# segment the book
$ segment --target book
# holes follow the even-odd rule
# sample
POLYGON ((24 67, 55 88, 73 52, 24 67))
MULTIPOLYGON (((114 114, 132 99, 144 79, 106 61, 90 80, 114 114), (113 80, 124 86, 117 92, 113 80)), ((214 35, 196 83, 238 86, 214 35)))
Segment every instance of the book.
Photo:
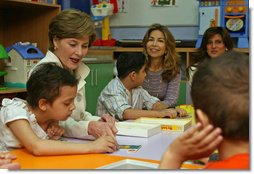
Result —
POLYGON ((116 123, 116 127, 118 130, 117 135, 133 136, 138 137, 149 137, 158 133, 161 132, 160 125, 158 124, 149 124, 145 123, 129 122, 118 122, 116 123))
POLYGON ((146 123, 158 125, 159 123, 161 130, 179 131, 185 132, 189 127, 190 128, 192 124, 192 120, 188 119, 180 119, 162 118, 152 118, 142 117, 136 120, 136 122, 142 123, 146 123))

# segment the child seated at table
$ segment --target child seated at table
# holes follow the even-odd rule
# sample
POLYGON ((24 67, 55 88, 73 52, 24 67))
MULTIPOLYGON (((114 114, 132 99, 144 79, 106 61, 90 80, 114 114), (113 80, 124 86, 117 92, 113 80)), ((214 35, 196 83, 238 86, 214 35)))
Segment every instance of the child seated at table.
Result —
POLYGON ((97 115, 105 114, 109 114, 119 120, 123 120, 136 119, 140 117, 167 117, 174 118, 178 115, 183 116, 187 114, 185 110, 179 108, 177 109, 172 108, 166 109, 165 105, 157 98, 152 96, 145 90, 141 86, 145 78, 146 74, 146 58, 144 54, 140 53, 123 53, 118 57, 116 65, 118 76, 111 80, 108 84, 103 90, 100 95, 98 99, 97 108, 97 115))
MULTIPOLYGON (((230 51, 215 59, 208 60, 202 64, 194 76, 191 90, 191 94, 196 112, 197 121, 202 124, 203 128, 206 128, 208 124, 210 124, 221 129, 223 138, 217 147, 218 150, 219 160, 217 161, 208 162, 205 168, 208 169, 250 169, 249 156, 249 57, 233 51, 230 51)), ((182 144, 183 140, 193 142, 192 139, 199 135, 198 129, 195 131, 185 133, 174 141, 167 149, 161 161, 160 168, 167 169, 174 169, 179 168, 184 161, 194 157, 187 153, 182 148, 189 143, 182 144)), ((199 144, 201 149, 204 146, 210 146, 218 142, 207 139, 205 144, 199 144)), ((208 154, 214 150, 210 149, 209 152, 195 156, 196 159, 207 156, 208 154)), ((200 138, 194 141, 198 142, 203 139, 200 138)))
POLYGON ((10 99, 5 98, 2 102, 0 126, 0 139, 5 146, 9 148, 18 148, 25 147, 28 151, 34 155, 57 155, 76 154, 99 153, 104 153, 116 151, 118 147, 116 140, 111 136, 103 136, 92 142, 87 144, 66 142, 62 141, 56 141, 64 132, 61 128, 56 125, 56 122, 66 120, 75 108, 74 101, 77 91, 77 79, 66 69, 60 67, 54 63, 45 63, 40 65, 35 71, 33 71, 27 83, 27 101, 18 98, 10 99))

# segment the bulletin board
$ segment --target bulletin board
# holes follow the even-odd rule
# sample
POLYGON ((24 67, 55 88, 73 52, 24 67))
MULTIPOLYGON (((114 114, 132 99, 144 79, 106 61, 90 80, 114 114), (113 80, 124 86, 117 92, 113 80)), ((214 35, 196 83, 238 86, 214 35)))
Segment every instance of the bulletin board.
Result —
POLYGON ((126 12, 120 12, 110 17, 110 26, 120 27, 123 26, 149 26, 154 23, 160 23, 164 25, 171 26, 198 26, 198 0, 177 0, 176 6, 172 6, 154 7, 151 4, 151 0, 125 0, 127 8, 126 7, 126 12))

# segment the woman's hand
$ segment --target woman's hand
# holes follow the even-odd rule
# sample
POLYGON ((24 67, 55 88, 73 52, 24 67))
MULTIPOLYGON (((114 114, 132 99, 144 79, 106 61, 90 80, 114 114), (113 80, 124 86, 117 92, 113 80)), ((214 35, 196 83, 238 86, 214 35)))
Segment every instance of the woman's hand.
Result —
POLYGON ((98 121, 102 121, 108 123, 111 128, 113 134, 114 134, 115 136, 118 131, 115 125, 115 122, 119 121, 115 119, 115 118, 108 114, 104 114, 100 117, 102 118, 98 121))
POLYGON ((88 134, 94 136, 96 138, 98 138, 102 136, 108 136, 115 137, 117 132, 117 128, 115 127, 115 123, 114 125, 110 120, 109 124, 108 122, 98 121, 91 121, 88 126, 88 134))

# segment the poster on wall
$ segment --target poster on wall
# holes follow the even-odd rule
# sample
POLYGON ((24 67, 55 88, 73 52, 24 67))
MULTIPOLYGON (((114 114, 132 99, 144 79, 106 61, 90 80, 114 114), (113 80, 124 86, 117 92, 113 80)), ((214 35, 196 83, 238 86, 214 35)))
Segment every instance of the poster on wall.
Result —
POLYGON ((152 7, 157 7, 172 6, 176 6, 177 4, 177 0, 151 0, 150 3, 152 7))

